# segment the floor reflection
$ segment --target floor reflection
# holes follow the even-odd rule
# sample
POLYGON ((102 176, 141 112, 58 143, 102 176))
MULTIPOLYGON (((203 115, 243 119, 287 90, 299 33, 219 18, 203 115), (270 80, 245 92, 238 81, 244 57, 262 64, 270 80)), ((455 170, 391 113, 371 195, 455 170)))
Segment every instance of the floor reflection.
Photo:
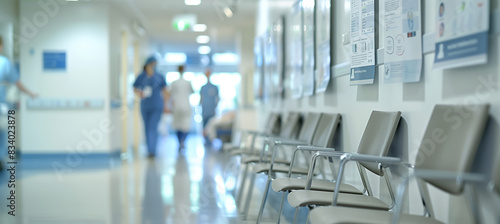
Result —
MULTIPOLYGON (((221 224, 240 223, 235 206, 234 199, 227 188, 227 164, 230 156, 204 147, 202 136, 189 136, 185 151, 178 153, 175 136, 168 136, 160 140, 158 157, 154 159, 139 159, 128 161, 102 161, 98 168, 86 166, 76 167, 64 174, 63 178, 59 179, 56 172, 52 169, 36 169, 37 164, 32 164, 32 168, 21 170, 18 181, 19 185, 16 192, 19 206, 16 217, 8 217, 4 206, 0 206, 0 223, 30 223, 45 224, 51 223, 132 224, 185 224, 217 223, 221 224)), ((0 197, 6 193, 5 175, 0 175, 0 197)), ((50 166, 54 161, 50 160, 41 162, 40 166, 50 166)))
POLYGON ((144 196, 142 202, 142 208, 141 223, 145 224, 149 224, 164 223, 166 219, 166 207, 163 200, 162 195, 162 183, 161 174, 158 170, 154 161, 147 161, 147 167, 144 188, 144 196))

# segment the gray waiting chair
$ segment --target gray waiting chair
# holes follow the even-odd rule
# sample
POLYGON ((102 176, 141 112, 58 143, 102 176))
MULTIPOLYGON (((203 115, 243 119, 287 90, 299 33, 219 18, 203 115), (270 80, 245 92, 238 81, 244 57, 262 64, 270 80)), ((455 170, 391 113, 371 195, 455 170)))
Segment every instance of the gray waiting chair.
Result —
MULTIPOLYGON (((361 155, 386 156, 387 154, 400 120, 401 112, 391 112, 373 111, 371 114, 360 142, 357 153, 361 155)), ((283 179, 282 183, 277 184, 273 189, 281 188, 279 189, 293 190, 288 196, 288 201, 291 206, 296 208, 296 213, 301 206, 318 205, 331 205, 337 182, 332 182, 326 183, 313 180, 310 174, 307 180, 303 181, 291 178, 283 179), (284 186, 283 182, 292 184, 284 186)), ((388 186, 392 186, 388 175, 384 175, 390 171, 387 169, 380 169, 376 164, 360 162, 358 165, 358 169, 362 178, 365 190, 368 192, 368 196, 364 195, 359 191, 352 191, 353 186, 340 183, 340 195, 338 203, 341 206, 350 206, 384 210, 389 210, 391 206, 376 198, 372 197, 367 178, 365 178, 365 173, 364 168, 379 176, 385 176, 388 186)), ((327 149, 312 147, 304 147, 300 146, 297 150, 328 151, 327 149)), ((316 158, 313 158, 310 170, 314 170, 315 162, 316 158)), ((390 195, 393 196, 392 188, 389 188, 390 195)), ((336 152, 337 155, 342 155, 342 152, 336 152)))
MULTIPOLYGON (((299 132, 297 139, 285 139, 281 138, 278 140, 282 143, 292 144, 305 144, 309 145, 312 140, 317 126, 321 117, 321 113, 308 113, 305 118, 299 132)), ((243 176, 241 179, 242 183, 240 185, 240 189, 237 194, 237 198, 236 202, 239 204, 241 203, 244 195, 245 195, 244 190, 246 183, 250 165, 253 163, 247 163, 243 172, 243 176)), ((269 142, 270 141, 266 141, 264 146, 261 148, 264 150, 269 142)), ((244 210, 245 212, 248 208, 248 201, 245 205, 244 210)), ((259 157, 261 151, 255 150, 258 152, 259 157)), ((253 182, 250 182, 250 186, 253 186, 253 182)), ((250 179, 253 181, 255 179, 250 179)))
MULTIPOLYGON (((267 153, 263 152, 267 149, 269 139, 294 139, 297 135, 300 126, 301 114, 292 112, 288 116, 281 129, 281 133, 278 137, 274 137, 270 135, 265 136, 261 135, 266 139, 263 146, 261 150, 254 149, 254 150, 249 149, 238 152, 242 157, 241 164, 245 166, 243 173, 243 177, 236 180, 238 184, 241 178, 242 183, 241 186, 245 186, 249 166, 248 165, 249 163, 260 162, 270 162, 270 159, 267 153)), ((241 193, 237 193, 237 202, 239 203, 241 199, 241 193)), ((281 159, 277 162, 289 164, 289 160, 281 160, 281 159)))
MULTIPOLYGON (((488 118, 489 105, 470 105, 464 106, 442 105, 436 105, 431 116, 416 158, 414 173, 408 177, 398 188, 398 194, 395 212, 358 208, 338 207, 339 194, 335 194, 332 199, 333 206, 314 208, 309 215, 309 221, 313 224, 358 223, 382 224, 391 223, 442 223, 432 217, 400 213, 405 188, 409 179, 415 177, 424 183, 428 183, 450 194, 459 194, 463 193, 464 182, 484 181, 476 175, 466 173, 470 172, 472 164, 485 128, 488 118)), ((392 166, 399 163, 394 163, 395 158, 375 156, 362 156, 346 153, 341 158, 341 166, 345 166, 346 162, 353 161, 372 163, 377 166, 384 167, 392 166)), ((342 176, 340 172, 336 182, 340 183, 342 176)), ((496 175, 494 181, 498 184, 500 176, 496 175)), ((431 202, 424 199, 424 207, 431 202)), ((426 190, 427 184, 419 185, 426 190)), ((326 152, 322 156, 329 156, 326 152)), ((433 213, 431 208, 429 214, 433 213)))
MULTIPOLYGON (((275 137, 269 136, 265 136, 269 139, 276 140, 285 139, 287 140, 292 139, 296 139, 298 133, 300 128, 301 123, 301 115, 297 113, 290 113, 284 123, 279 136, 275 137)), ((252 154, 242 157, 241 163, 245 164, 255 162, 270 162, 270 155, 264 147, 268 146, 267 141, 258 155, 252 154)), ((289 164, 289 160, 279 159, 278 161, 276 160, 273 162, 289 164)))
POLYGON ((269 116, 264 128, 262 131, 250 131, 248 130, 242 131, 242 137, 239 146, 226 149, 224 150, 228 151, 232 155, 250 154, 259 155, 259 151, 255 150, 255 143, 259 137, 271 136, 275 136, 279 134, 280 127, 281 123, 281 114, 273 112, 269 116), (250 143, 248 147, 248 143, 250 143))
MULTIPOLYGON (((271 164, 259 164, 255 166, 254 173, 267 173, 268 178, 264 192, 263 198, 261 202, 257 223, 259 223, 262 217, 268 194, 271 182, 274 180, 273 174, 278 173, 284 173, 303 174, 303 175, 308 173, 308 169, 295 166, 292 164, 288 165, 284 164, 276 164, 272 162, 271 164)), ((314 136, 311 145, 319 147, 326 147, 330 145, 335 134, 337 128, 340 121, 340 114, 323 114, 314 133, 314 136)), ((274 161, 276 155, 281 148, 279 148, 279 141, 275 141, 273 149, 272 161, 274 161)), ((288 144, 291 145, 300 145, 298 144, 288 144)), ((289 160, 291 161, 291 157, 289 160)))

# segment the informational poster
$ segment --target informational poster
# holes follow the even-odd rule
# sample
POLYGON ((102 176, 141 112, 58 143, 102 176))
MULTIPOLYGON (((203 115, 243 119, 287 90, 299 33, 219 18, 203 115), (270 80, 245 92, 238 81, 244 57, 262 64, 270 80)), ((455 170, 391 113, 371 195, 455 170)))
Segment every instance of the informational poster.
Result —
POLYGON ((264 36, 264 42, 263 47, 264 45, 263 53, 264 51, 264 88, 264 100, 273 99, 275 98, 275 91, 274 86, 273 79, 275 75, 276 66, 276 57, 275 50, 273 44, 271 35, 272 31, 271 29, 268 29, 264 36))
POLYGON ((331 0, 316 0, 316 68, 315 73, 316 89, 316 93, 324 92, 327 88, 330 81, 331 74, 330 73, 331 62, 330 51, 330 31, 331 9, 331 0))
POLYGON ((420 81, 422 66, 422 49, 421 18, 420 0, 385 0, 384 5, 385 10, 384 14, 385 22, 385 43, 384 66, 384 83, 415 82, 420 81))
POLYGON ((283 51, 284 29, 284 17, 280 17, 274 24, 272 28, 273 32, 272 33, 272 38, 275 51, 276 59, 276 71, 273 78, 274 88, 276 89, 275 93, 278 98, 283 98, 284 87, 283 86, 284 66, 283 51))
POLYGON ((291 97, 296 99, 302 97, 303 91, 303 61, 302 28, 302 18, 301 1, 297 1, 293 6, 288 16, 286 24, 287 27, 286 32, 286 39, 287 45, 286 49, 287 72, 290 76, 290 83, 291 97))
POLYGON ((283 94, 283 40, 284 36, 283 29, 283 18, 281 18, 271 25, 269 30, 270 36, 268 47, 268 54, 270 55, 268 63, 270 68, 269 70, 271 79, 271 94, 274 99, 282 98, 283 94))
POLYGON ((375 73, 375 0, 351 0, 351 21, 350 25, 351 33, 351 64, 350 85, 373 84, 375 73))
POLYGON ((303 71, 304 77, 303 88, 303 95, 310 96, 314 94, 315 81, 315 77, 314 73, 315 69, 314 39, 314 18, 315 0, 302 0, 303 18, 303 32, 304 39, 303 46, 304 62, 303 71))
POLYGON ((454 68, 482 64, 487 63, 488 57, 489 12, 489 0, 436 0, 437 15, 436 28, 436 36, 434 68, 454 68))
POLYGON ((254 75, 253 81, 254 81, 253 85, 254 89, 254 98, 262 100, 264 97, 264 60, 263 45, 264 39, 261 35, 255 39, 254 44, 254 62, 255 66, 254 75))

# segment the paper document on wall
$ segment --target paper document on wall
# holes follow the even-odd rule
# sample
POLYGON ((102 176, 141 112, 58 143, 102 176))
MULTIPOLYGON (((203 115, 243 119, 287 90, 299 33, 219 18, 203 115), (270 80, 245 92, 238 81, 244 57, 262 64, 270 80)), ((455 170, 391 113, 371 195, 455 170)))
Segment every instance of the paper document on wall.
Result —
POLYGON ((327 88, 330 81, 330 59, 330 33, 331 5, 330 0, 317 0, 316 13, 316 68, 315 73, 316 89, 316 93, 324 92, 327 88))
POLYGON ((299 0, 292 8, 288 18, 287 25, 287 52, 287 59, 289 62, 288 72, 290 75, 290 83, 291 95, 293 99, 301 98, 303 93, 303 54, 302 43, 303 39, 302 24, 302 12, 299 0))
POLYGON ((304 76, 303 91, 303 96, 310 96, 314 94, 315 80, 314 70, 315 68, 314 40, 314 14, 315 0, 302 0, 303 18, 303 40, 304 38, 303 47, 304 70, 303 72, 304 76))
POLYGON ((373 84, 375 72, 375 0, 351 0, 351 21, 350 25, 351 31, 351 64, 350 85, 373 84))
POLYGON ((387 0, 384 2, 385 34, 384 74, 384 83, 415 82, 420 81, 422 66, 422 44, 420 0, 387 0))
POLYGON ((438 0, 436 3, 437 16, 436 14, 436 35, 434 68, 454 68, 482 64, 487 63, 488 55, 489 14, 489 0, 463 0, 459 1, 453 0, 438 0))

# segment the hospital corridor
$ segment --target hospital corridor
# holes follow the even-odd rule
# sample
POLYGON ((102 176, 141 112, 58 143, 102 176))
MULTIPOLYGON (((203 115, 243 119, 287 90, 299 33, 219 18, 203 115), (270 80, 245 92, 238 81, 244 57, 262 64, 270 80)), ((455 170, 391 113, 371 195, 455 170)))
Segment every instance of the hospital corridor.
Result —
POLYGON ((0 0, 0 224, 358 224, 500 224, 500 0, 0 0))

